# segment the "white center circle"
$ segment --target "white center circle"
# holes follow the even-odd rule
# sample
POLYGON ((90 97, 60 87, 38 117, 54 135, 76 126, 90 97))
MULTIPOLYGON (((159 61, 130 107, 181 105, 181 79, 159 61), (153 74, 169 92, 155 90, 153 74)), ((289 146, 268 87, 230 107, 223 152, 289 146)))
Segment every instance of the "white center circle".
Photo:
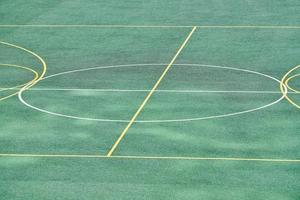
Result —
MULTIPOLYGON (((279 98, 269 103, 262 106, 236 112, 226 113, 227 114, 216 115, 201 117, 190 118, 172 119, 165 119, 137 120, 134 122, 139 123, 148 123, 171 122, 178 122, 193 121, 211 119, 220 118, 238 115, 252 112, 260 110, 271 106, 279 102, 284 99, 288 89, 284 86, 284 94, 279 98)), ((68 115, 61 113, 49 111, 32 105, 25 100, 22 95, 23 92, 26 91, 26 87, 20 91, 18 96, 20 101, 25 105, 33 109, 38 111, 56 116, 80 120, 96 121, 103 122, 122 122, 127 123, 131 120, 115 119, 111 119, 93 118, 83 117, 72 115, 68 115)), ((167 64, 129 64, 127 65, 103 66, 97 67, 80 69, 62 72, 45 77, 43 80, 58 76, 79 72, 102 69, 116 68, 129 67, 155 66, 163 66, 167 64)), ((211 68, 216 68, 237 71, 258 75, 272 80, 275 82, 280 84, 280 80, 277 79, 269 75, 254 71, 250 70, 230 67, 212 65, 194 64, 172 64, 175 66, 191 66, 211 68)))

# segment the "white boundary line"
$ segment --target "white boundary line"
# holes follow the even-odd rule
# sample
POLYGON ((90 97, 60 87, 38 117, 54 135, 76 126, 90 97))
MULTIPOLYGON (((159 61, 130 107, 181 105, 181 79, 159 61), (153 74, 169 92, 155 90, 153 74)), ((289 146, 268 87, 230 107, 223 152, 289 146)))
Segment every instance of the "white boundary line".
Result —
POLYGON ((249 29, 300 29, 300 26, 296 25, 295 26, 291 25, 237 25, 185 25, 127 25, 117 24, 113 25, 97 24, 6 24, 2 24, 1 23, 0 28, 191 28, 195 27, 200 28, 207 28, 228 29, 244 29, 242 28, 249 29))
MULTIPOLYGON (((193 118, 180 119, 168 120, 136 120, 135 123, 155 123, 176 122, 181 122, 194 121, 212 119, 227 117, 248 113, 260 110, 269 107, 278 103, 285 98, 288 90, 285 85, 284 87, 285 93, 278 99, 270 103, 260 107, 247 110, 243 111, 219 115, 205 117, 193 118)), ((49 111, 39 108, 30 104, 24 100, 22 94, 25 90, 21 90, 18 95, 19 100, 26 106, 38 111, 52 115, 62 117, 79 120, 95 121, 106 122, 122 122, 127 123, 130 121, 128 120, 104 119, 83 117, 68 115, 63 114, 49 111)), ((67 71, 51 75, 44 78, 45 79, 66 74, 70 74, 70 73, 86 71, 98 69, 102 69, 122 67, 133 67, 144 66, 142 67, 149 66, 163 66, 166 64, 131 64, 129 65, 122 65, 112 66, 96 67, 67 71)), ((227 69, 231 70, 238 71, 255 74, 271 79, 280 84, 280 80, 268 75, 258 72, 245 69, 212 65, 190 64, 174 64, 174 66, 186 66, 184 67, 193 66, 215 68, 227 69)))

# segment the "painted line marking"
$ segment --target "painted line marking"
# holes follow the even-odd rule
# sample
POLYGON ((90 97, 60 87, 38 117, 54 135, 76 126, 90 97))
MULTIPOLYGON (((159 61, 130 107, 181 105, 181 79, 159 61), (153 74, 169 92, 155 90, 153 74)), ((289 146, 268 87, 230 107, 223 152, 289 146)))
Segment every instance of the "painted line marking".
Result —
POLYGON ((297 94, 299 94, 300 92, 299 90, 295 89, 289 85, 289 83, 291 80, 296 78, 300 76, 300 74, 295 74, 297 75, 294 75, 286 79, 285 84, 287 87, 289 89, 293 92, 297 94))
MULTIPOLYGON (((237 93, 264 94, 281 94, 281 92, 279 91, 271 91, 265 90, 267 91, 261 90, 211 90, 180 90, 166 89, 164 90, 157 90, 154 92, 167 93, 237 93)), ((102 92, 149 92, 152 90, 148 89, 107 89, 87 88, 40 88, 37 87, 28 89, 30 91, 83 91, 102 92)), ((1 88, 0 86, 0 91, 3 90, 18 90, 20 89, 16 87, 10 88, 1 88)), ((294 94, 292 93, 296 94, 300 92, 296 92, 292 91, 288 93, 294 94)))
POLYGON ((297 108, 300 109, 300 105, 299 105, 295 102, 288 96, 285 88, 287 88, 286 84, 286 80, 288 80, 288 77, 291 73, 299 68, 300 68, 300 65, 298 65, 288 71, 283 77, 280 82, 280 89, 282 93, 283 94, 285 99, 287 99, 288 102, 293 105, 297 108))
POLYGON ((205 28, 212 28, 229 29, 244 29, 242 28, 249 29, 300 29, 300 26, 271 26, 255 25, 232 25, 234 26, 228 25, 219 25, 221 26, 215 25, 208 25, 206 26, 200 26, 198 27, 205 28))
MULTIPOLYGON (((39 76, 37 72, 29 67, 17 65, 12 64, 0 63, 0 67, 11 67, 25 70, 30 72, 34 75, 33 79, 29 81, 26 83, 25 83, 15 86, 4 88, 0 88, 0 92, 5 91, 11 90, 15 90, 19 91, 20 89, 26 85, 30 84, 36 80, 37 80, 39 76)), ((14 93, 2 98, 0 98, 0 101, 10 97, 11 96, 13 96, 17 94, 18 93, 14 93)))
MULTIPOLYGON (((183 122, 199 120, 205 120, 214 119, 239 115, 257 111, 274 105, 278 103, 285 98, 282 94, 281 97, 275 101, 260 107, 255 108, 232 113, 226 113, 226 114, 210 116, 194 118, 177 119, 151 120, 135 120, 135 123, 163 123, 183 122)), ((98 121, 105 122, 114 122, 129 123, 129 120, 115 119, 88 118, 80 117, 81 116, 67 115, 60 113, 52 112, 32 105, 23 99, 21 91, 19 94, 19 100, 25 105, 37 111, 46 113, 54 116, 68 118, 78 120, 98 121)), ((55 77, 72 73, 100 69, 105 69, 123 67, 130 67, 135 66, 142 67, 165 66, 169 64, 159 64, 151 63, 153 64, 147 63, 149 64, 132 64, 112 66, 102 66, 87 68, 79 69, 68 71, 61 72, 56 74, 53 74, 43 78, 43 80, 55 77)), ((173 66, 183 66, 188 67, 192 66, 212 68, 213 69, 222 69, 238 71, 254 74, 268 78, 280 84, 280 80, 276 78, 269 75, 265 74, 259 72, 246 69, 230 67, 212 65, 198 64, 178 64, 174 63, 173 66)), ((285 86, 284 87, 284 92, 288 92, 285 86)))
POLYGON ((34 57, 38 59, 41 62, 42 66, 42 72, 37 79, 32 80, 32 81, 27 84, 26 84, 17 92, 12 95, 7 96, 1 99, 1 101, 11 97, 18 94, 18 96, 21 92, 26 90, 27 89, 32 87, 36 84, 41 80, 42 80, 45 75, 47 70, 47 66, 44 60, 39 55, 32 51, 23 47, 17 45, 2 41, 0 41, 0 44, 4 45, 21 50, 26 52, 30 54, 34 57))
POLYGON ((0 28, 44 28, 192 28, 195 26, 188 26, 190 25, 185 26, 167 25, 116 25, 118 24, 114 25, 94 24, 25 24, 13 25, 15 24, 6 25, 2 24, 4 25, 0 25, 0 28))
POLYGON ((114 159, 129 159, 136 160, 134 159, 156 160, 192 160, 197 161, 195 160, 202 161, 247 161, 268 162, 290 163, 300 163, 300 159, 287 159, 265 158, 254 158, 232 157, 196 157, 174 156, 113 156, 97 155, 93 155, 67 154, 23 154, 1 153, 0 157, 30 157, 51 158, 93 158, 114 159))
POLYGON ((163 79, 179 55, 186 45, 193 34, 197 28, 198 27, 193 27, 192 31, 189 34, 177 52, 173 58, 159 78, 151 90, 142 103, 136 112, 133 116, 128 124, 122 132, 121 134, 112 147, 109 151, 107 155, 108 157, 111 156, 117 147, 128 131, 144 107, 163 79))
POLYGON ((200 26, 192 25, 131 25, 113 24, 109 25, 101 24, 6 24, 2 24, 1 23, 0 28, 191 28, 195 27, 200 28, 207 28, 228 29, 244 29, 242 28, 249 29, 300 29, 300 26, 276 25, 204 25, 200 26))

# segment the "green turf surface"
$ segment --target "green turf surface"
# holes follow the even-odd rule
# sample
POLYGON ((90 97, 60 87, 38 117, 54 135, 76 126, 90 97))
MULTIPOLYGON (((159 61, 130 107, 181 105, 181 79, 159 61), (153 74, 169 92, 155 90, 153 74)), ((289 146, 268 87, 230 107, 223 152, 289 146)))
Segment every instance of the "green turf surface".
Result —
POLYGON ((205 162, 193 161, 176 161, 134 160, 62 159, 12 158, 1 158, 0 166, 1 172, 1 185, 5 185, 0 188, 3 199, 129 199, 200 199, 198 198, 209 199, 298 199, 299 195, 298 190, 300 185, 297 176, 300 170, 298 164, 282 164, 266 163, 209 161, 205 162))
POLYGON ((283 1, 263 0, 242 1, 230 0, 222 1, 224 0, 191 0, 187 2, 179 0, 166 1, 162 2, 158 0, 144 1, 129 0, 125 3, 121 3, 116 1, 104 0, 100 2, 96 0, 92 0, 87 3, 83 3, 79 0, 72 0, 63 1, 59 0, 47 1, 42 2, 37 0, 33 0, 25 3, 20 0, 15 1, 3 0, 1 8, 1 24, 31 24, 131 24, 160 25, 164 24, 181 25, 214 25, 219 24, 224 25, 249 25, 253 24, 258 25, 299 25, 299 2, 296 0, 283 1))
MULTIPOLYGON (((61 199, 262 199, 299 199, 300 182, 299 123, 299 110, 288 101, 283 100, 269 107, 252 112, 222 118, 180 122, 180 120, 200 118, 232 114, 262 107, 278 100, 282 95, 278 81, 292 68, 299 64, 300 45, 300 4, 297 0, 285 1, 258 0, 244 1, 229 0, 155 1, 68 1, 11 1, 5 0, 0 2, 0 40, 24 47, 40 55, 47 63, 47 76, 74 70, 80 71, 53 76, 40 81, 22 95, 26 102, 43 110, 88 120, 65 118, 44 113, 25 106, 16 96, 0 102, 0 199, 10 200, 61 199), (193 27, 137 27, 142 26, 187 26, 242 25, 255 27, 198 27, 180 53, 172 66, 135 121, 161 121, 158 123, 133 123, 113 153, 111 158, 104 158, 191 31, 193 27), (10 27, 2 25, 48 25, 109 25, 106 27, 50 27, 28 27, 22 26, 10 27), (184 160, 191 157, 206 158, 274 159, 267 162, 260 160, 184 160), (10 157, 15 154, 52 155, 65 155, 65 157, 10 157), (99 158, 67 157, 74 154, 104 156, 99 158), (274 162, 291 159, 298 162, 274 162), (124 121, 101 122, 100 119, 124 121), (166 120, 179 120, 179 122, 163 122, 166 120), (124 27, 115 27, 110 25, 124 25, 124 27), (164 157, 184 157, 179 159, 164 157), (257 26, 276 26, 262 28, 257 26), (139 156, 134 158, 121 156, 139 156)), ((19 90, 7 88, 29 82, 34 75, 30 71, 8 66, 0 66, 0 99, 19 90)), ((19 49, 0 44, 0 63, 26 66, 41 74, 42 66, 36 57, 19 49)), ((291 88, 300 90, 299 76, 289 81, 291 88)), ((296 103, 300 104, 300 94, 292 93, 288 96, 296 103)), ((299 69, 289 75, 300 73, 299 69)))

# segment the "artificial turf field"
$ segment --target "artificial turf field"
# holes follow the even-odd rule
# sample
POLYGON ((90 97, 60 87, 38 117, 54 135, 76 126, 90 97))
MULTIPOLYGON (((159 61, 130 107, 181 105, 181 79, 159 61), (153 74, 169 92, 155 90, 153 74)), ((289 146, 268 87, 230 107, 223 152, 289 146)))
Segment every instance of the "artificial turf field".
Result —
POLYGON ((57 1, 14 1, 2 0, 0 4, 0 200, 20 199, 24 200, 57 199, 224 199, 300 199, 300 132, 299 115, 300 65, 300 2, 296 0, 283 1, 265 0, 238 1, 234 0, 146 1, 57 1))

